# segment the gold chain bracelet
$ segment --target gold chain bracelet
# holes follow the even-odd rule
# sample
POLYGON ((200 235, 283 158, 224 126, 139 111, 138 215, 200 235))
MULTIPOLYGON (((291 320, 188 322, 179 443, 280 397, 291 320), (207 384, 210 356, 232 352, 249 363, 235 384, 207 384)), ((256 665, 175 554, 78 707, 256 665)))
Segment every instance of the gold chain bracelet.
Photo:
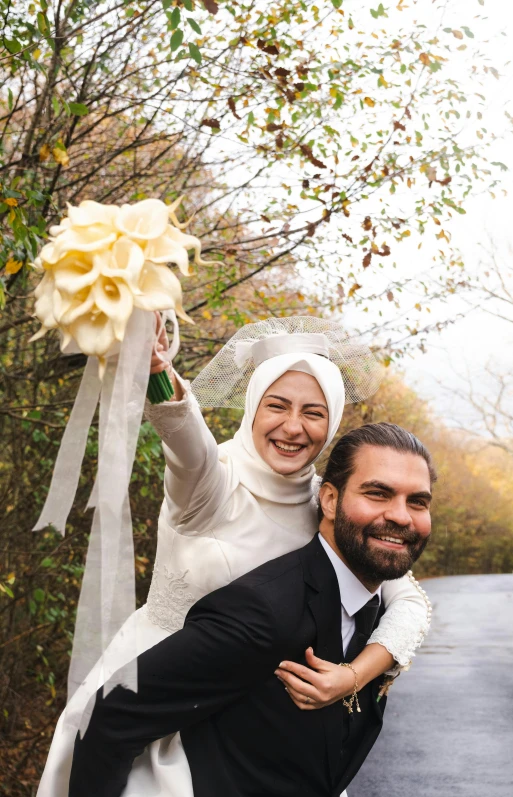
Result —
POLYGON ((343 704, 348 710, 349 714, 353 714, 353 704, 356 703, 356 711, 361 714, 361 710, 358 699, 358 677, 357 673, 355 669, 351 664, 347 663, 340 663, 339 666, 344 667, 351 669, 354 675, 354 687, 353 692, 351 696, 348 701, 346 698, 341 699, 343 704))

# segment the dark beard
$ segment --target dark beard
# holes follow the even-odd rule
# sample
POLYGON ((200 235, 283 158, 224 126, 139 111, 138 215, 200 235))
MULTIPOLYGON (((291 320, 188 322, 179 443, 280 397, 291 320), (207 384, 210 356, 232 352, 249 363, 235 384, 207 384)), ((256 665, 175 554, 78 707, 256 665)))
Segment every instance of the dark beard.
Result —
POLYGON ((375 583, 400 578, 410 570, 413 564, 420 556, 428 543, 429 537, 423 537, 414 531, 408 530, 391 521, 381 524, 373 523, 362 526, 350 520, 339 503, 334 524, 334 534, 335 542, 344 559, 353 572, 364 581, 375 583), (408 544, 405 551, 381 550, 371 548, 368 543, 368 538, 379 534, 388 534, 399 538, 408 544))

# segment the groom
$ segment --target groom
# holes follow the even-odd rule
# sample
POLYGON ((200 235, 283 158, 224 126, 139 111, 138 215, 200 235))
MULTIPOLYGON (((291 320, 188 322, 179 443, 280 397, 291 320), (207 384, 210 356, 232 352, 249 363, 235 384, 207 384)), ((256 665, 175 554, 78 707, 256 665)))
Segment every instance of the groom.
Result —
POLYGON ((336 663, 353 660, 365 645, 382 612, 380 583, 403 576, 422 552, 430 535, 431 486, 436 478, 430 456, 417 437, 392 424, 370 424, 345 434, 333 449, 320 492, 320 532, 305 548, 275 559, 198 601, 188 614, 184 628, 139 656, 138 694, 117 687, 104 699, 98 699, 85 738, 76 740, 69 797, 117 797, 121 795, 134 760, 148 744, 178 730, 190 764, 195 797, 337 797, 346 788, 366 758, 381 729, 386 697, 378 702, 379 678, 359 691, 360 712, 349 713, 340 701, 317 711, 299 711, 274 673, 283 659, 304 661, 304 650, 311 645, 319 657, 336 663))

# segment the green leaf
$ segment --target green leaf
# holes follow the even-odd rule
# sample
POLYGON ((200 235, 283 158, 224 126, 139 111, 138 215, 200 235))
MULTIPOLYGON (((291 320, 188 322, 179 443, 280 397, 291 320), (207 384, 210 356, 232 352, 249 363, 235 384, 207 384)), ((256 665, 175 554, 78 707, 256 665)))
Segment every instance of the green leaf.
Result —
POLYGON ((34 600, 38 603, 42 603, 44 601, 45 597, 45 591, 40 588, 35 589, 33 595, 34 600))
POLYGON ((1 582, 0 583, 0 591, 6 593, 10 598, 14 598, 13 592, 12 591, 9 586, 1 582))
POLYGON ((173 34, 171 38, 171 44, 170 44, 172 52, 176 51, 181 45, 183 40, 184 35, 182 30, 178 28, 173 34))
POLYGON ((183 0, 183 4, 187 11, 188 11, 192 12, 194 9, 193 2, 192 4, 191 0, 183 0))
POLYGON ((41 565, 43 567, 53 567, 55 563, 53 559, 49 557, 47 557, 42 560, 41 565))
POLYGON ((191 43, 189 43, 188 48, 189 46, 189 51, 190 55, 196 63, 201 64, 202 60, 202 58, 201 53, 199 49, 195 44, 191 43))
POLYGON ((180 13, 180 9, 176 6, 171 14, 170 21, 171 30, 173 30, 177 29, 180 23, 181 16, 180 13))
POLYGON ((162 0, 162 5, 164 10, 168 10, 172 5, 172 0, 162 0))
POLYGON ((462 29, 468 38, 474 38, 474 35, 470 29, 466 26, 462 26, 462 29))
POLYGON ((334 8, 338 9, 342 6, 343 0, 331 0, 334 7, 334 8))
POLYGON ((42 35, 46 35, 48 32, 48 20, 43 12, 38 12, 37 17, 37 24, 39 31, 42 35))
POLYGON ((502 171, 508 171, 508 167, 504 163, 496 161, 490 163, 492 165, 500 167, 502 171))
POLYGON ((55 115, 58 116, 60 112, 61 109, 59 101, 56 96, 53 96, 51 101, 52 103, 52 107, 55 115))
POLYGON ((15 54, 19 53, 22 48, 22 46, 19 41, 15 39, 11 40, 4 39, 3 42, 5 47, 11 54, 15 54))
POLYGON ((387 16, 384 7, 382 3, 381 2, 376 10, 370 10, 372 17, 376 19, 381 16, 387 16))
POLYGON ((198 34, 201 35, 201 29, 197 22, 193 19, 190 17, 188 17, 187 20, 192 29, 198 34))
POLYGON ((72 114, 79 116, 83 116, 88 115, 89 111, 86 105, 79 103, 69 102, 69 108, 72 114))
POLYGON ((9 111, 12 111, 14 105, 13 94, 11 89, 9 87, 8 92, 8 105, 9 111))

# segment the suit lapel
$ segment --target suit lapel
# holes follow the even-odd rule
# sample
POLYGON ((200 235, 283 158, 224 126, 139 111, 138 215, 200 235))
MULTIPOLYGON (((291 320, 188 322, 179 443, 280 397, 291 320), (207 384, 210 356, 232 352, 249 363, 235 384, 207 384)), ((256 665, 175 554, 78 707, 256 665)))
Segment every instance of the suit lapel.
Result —
MULTIPOLYGON (((311 590, 311 596, 307 602, 313 617, 317 631, 317 644, 315 653, 318 657, 336 663, 342 662, 341 613, 340 591, 335 572, 317 537, 301 551, 304 577, 311 590)), ((343 709, 341 701, 321 710, 331 777, 335 783, 340 762, 341 743, 343 731, 343 709)))

